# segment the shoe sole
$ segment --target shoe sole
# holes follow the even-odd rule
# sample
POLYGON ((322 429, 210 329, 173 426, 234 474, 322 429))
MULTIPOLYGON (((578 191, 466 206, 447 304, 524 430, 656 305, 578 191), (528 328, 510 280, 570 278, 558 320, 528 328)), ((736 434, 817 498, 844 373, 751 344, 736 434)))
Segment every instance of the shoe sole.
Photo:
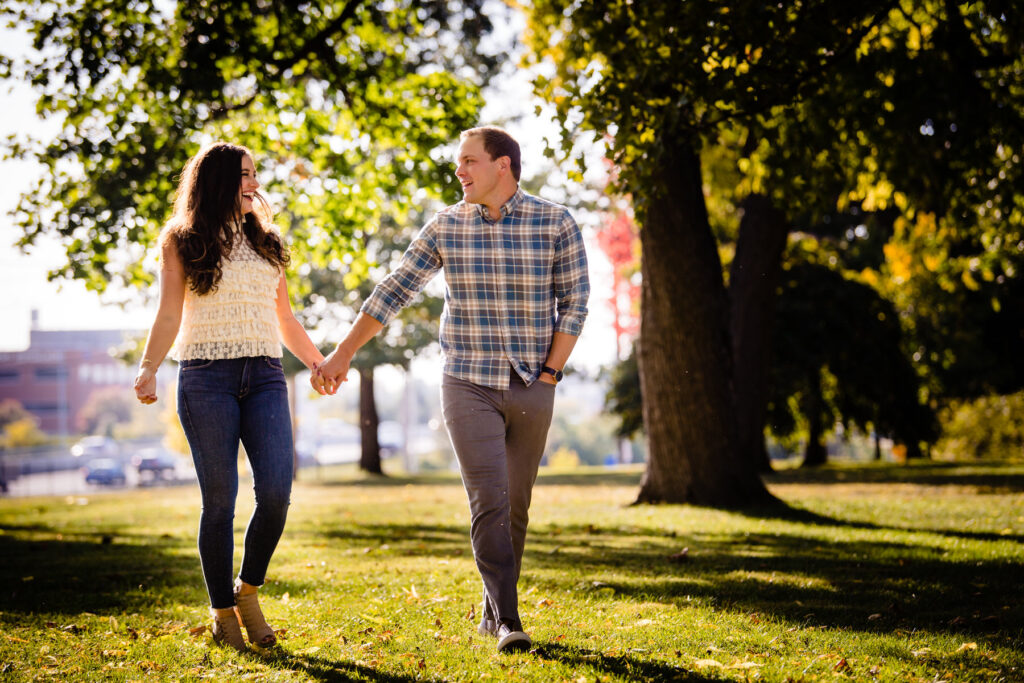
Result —
POLYGON ((528 635, 521 631, 516 631, 508 634, 499 641, 497 648, 498 652, 520 652, 527 651, 531 647, 532 643, 528 635))

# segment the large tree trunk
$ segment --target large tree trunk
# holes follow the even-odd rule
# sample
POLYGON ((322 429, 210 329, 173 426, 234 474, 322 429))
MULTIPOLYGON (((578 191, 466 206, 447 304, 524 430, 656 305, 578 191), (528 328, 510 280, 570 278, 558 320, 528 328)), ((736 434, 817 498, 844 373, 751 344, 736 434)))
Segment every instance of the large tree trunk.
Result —
POLYGON ((732 359, 728 329, 728 304, 717 247, 709 226, 703 195, 699 156, 687 146, 671 152, 664 170, 665 190, 647 204, 641 231, 642 249, 642 309, 639 366, 649 456, 637 502, 671 502, 728 507, 735 507, 771 499, 750 460, 742 458, 737 450, 732 385, 732 359))
POLYGON ((374 373, 372 368, 367 369, 359 368, 360 384, 360 421, 361 443, 360 469, 372 474, 383 474, 381 463, 378 433, 379 417, 376 409, 374 391, 374 373))
POLYGON ((820 378, 816 370, 809 381, 805 407, 805 413, 808 419, 808 438, 801 467, 814 467, 824 465, 827 461, 827 450, 823 442, 822 406, 823 400, 821 395, 820 378))
POLYGON ((737 446, 739 453, 759 471, 768 473, 772 469, 765 445, 764 425, 768 386, 768 367, 771 360, 771 346, 777 286, 781 269, 782 255, 788 237, 788 227, 784 213, 772 205, 771 200, 763 195, 750 195, 742 204, 743 214, 729 280, 730 317, 737 429, 737 446))

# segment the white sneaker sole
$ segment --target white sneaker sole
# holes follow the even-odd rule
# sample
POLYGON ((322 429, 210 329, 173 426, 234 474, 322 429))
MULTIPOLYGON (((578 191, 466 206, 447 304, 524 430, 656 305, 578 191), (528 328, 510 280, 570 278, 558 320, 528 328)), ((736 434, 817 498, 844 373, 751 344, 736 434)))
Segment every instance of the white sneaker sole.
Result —
POLYGON ((525 651, 529 649, 532 644, 530 637, 524 631, 512 631, 506 635, 498 642, 497 649, 500 652, 506 652, 525 651))

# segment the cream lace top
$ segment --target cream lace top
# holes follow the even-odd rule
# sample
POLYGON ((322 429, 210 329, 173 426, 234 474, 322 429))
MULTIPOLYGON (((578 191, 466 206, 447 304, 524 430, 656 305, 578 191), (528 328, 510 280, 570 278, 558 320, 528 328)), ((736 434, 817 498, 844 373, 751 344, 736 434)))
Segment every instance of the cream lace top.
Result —
POLYGON ((280 270, 258 255, 239 228, 235 233, 235 240, 230 255, 222 259, 222 276, 215 289, 204 295, 199 295, 187 288, 184 300, 182 321, 171 357, 178 361, 198 359, 224 359, 257 356, 282 357, 282 352, 275 307, 280 270))

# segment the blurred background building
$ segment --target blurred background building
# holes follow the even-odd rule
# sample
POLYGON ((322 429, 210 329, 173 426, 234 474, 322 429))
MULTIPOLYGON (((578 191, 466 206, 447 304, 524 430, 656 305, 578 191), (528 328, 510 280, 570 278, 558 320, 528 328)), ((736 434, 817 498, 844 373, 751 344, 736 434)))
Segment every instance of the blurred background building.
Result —
POLYGON ((47 434, 64 436, 80 432, 82 412, 96 392, 114 387, 130 387, 134 375, 133 368, 110 356, 110 348, 121 345, 128 337, 140 335, 138 331, 116 330, 41 330, 38 325, 38 312, 33 310, 29 347, 22 351, 0 352, 0 400, 15 399, 36 418, 39 428, 47 434))

